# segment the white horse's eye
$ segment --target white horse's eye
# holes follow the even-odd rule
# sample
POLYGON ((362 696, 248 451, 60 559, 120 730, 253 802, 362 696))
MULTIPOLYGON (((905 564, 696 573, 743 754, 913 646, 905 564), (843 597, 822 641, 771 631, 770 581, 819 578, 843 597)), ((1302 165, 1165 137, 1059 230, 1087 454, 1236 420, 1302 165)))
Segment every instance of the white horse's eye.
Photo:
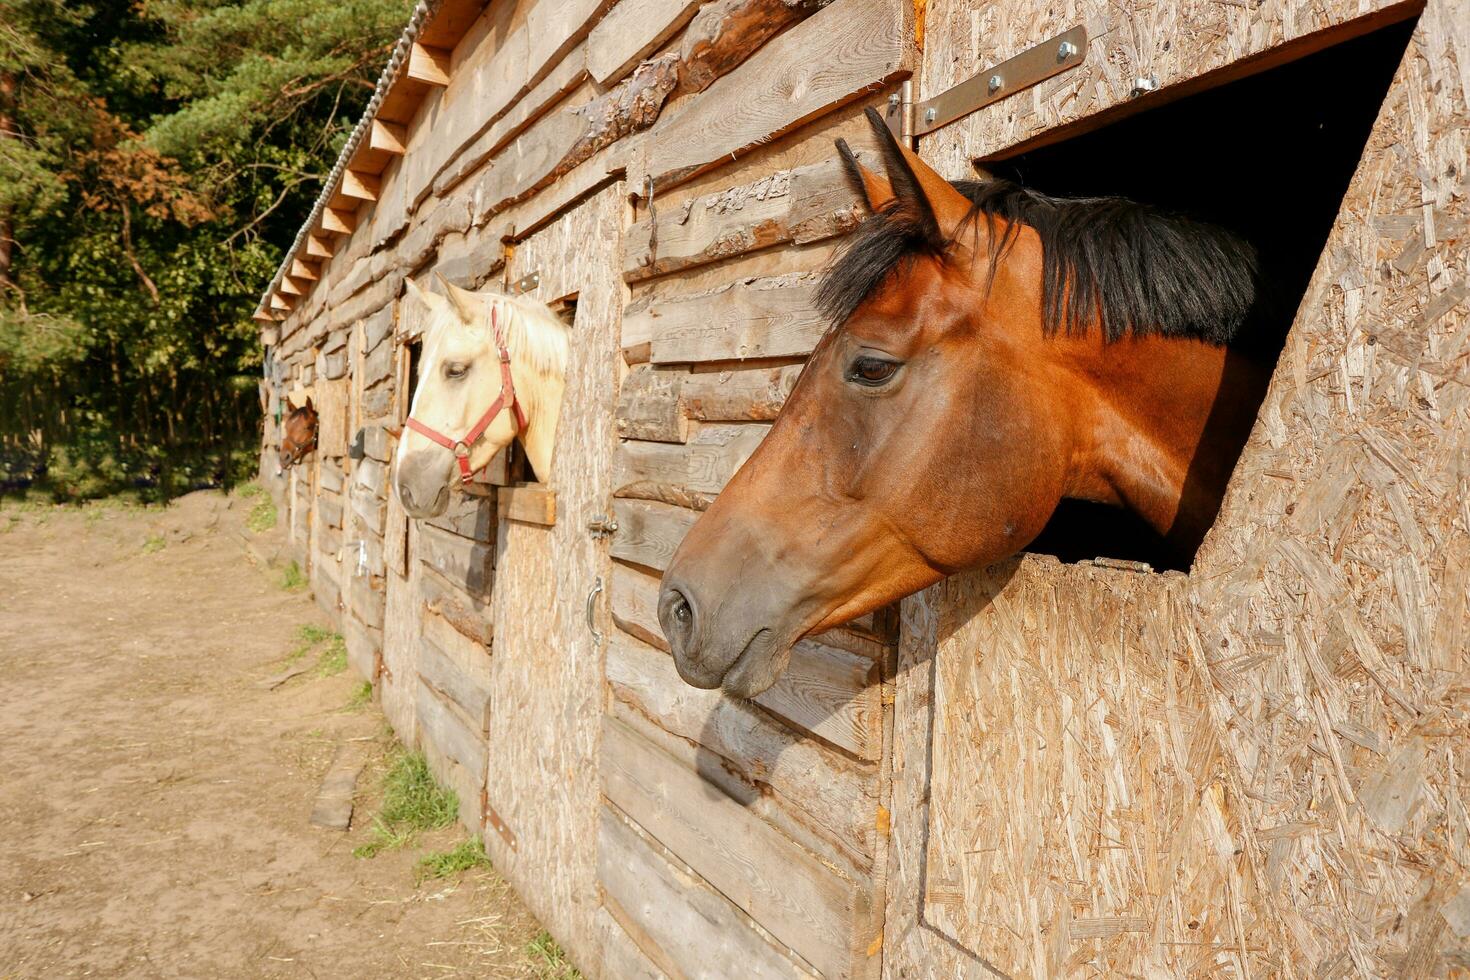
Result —
POLYGON ((453 379, 463 378, 469 372, 469 365, 461 362, 451 362, 444 365, 444 374, 446 378, 453 379))

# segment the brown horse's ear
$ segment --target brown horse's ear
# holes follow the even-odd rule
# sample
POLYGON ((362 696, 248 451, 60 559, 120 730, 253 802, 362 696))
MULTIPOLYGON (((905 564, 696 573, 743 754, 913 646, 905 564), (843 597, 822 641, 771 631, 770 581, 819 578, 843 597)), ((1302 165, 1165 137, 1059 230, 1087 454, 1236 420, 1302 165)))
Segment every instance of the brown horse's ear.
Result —
POLYGON ((852 182, 860 188, 871 212, 876 214, 893 201, 895 196, 892 187, 886 179, 863 166, 844 139, 837 139, 836 144, 845 171, 852 182))
POLYGON ((288 393, 285 398, 285 404, 287 413, 295 412, 295 407, 292 402, 291 397, 288 393))
POLYGON ((314 414, 315 412, 311 396, 308 396, 303 406, 306 411, 314 414))
POLYGON ((884 157, 887 174, 899 207, 904 210, 931 247, 940 250, 953 241, 972 208, 971 202, 952 185, 909 149, 901 145, 875 109, 869 108, 866 114, 884 157))

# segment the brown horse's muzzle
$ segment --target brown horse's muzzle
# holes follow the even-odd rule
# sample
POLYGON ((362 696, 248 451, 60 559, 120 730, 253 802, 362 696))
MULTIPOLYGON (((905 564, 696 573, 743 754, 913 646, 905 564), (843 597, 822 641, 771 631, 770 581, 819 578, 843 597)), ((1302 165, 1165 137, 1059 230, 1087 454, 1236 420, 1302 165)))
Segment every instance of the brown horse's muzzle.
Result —
POLYGON ((664 575, 658 609, 659 621, 669 642, 679 675, 692 686, 709 689, 720 688, 733 697, 751 698, 769 688, 786 668, 792 645, 805 630, 800 608, 791 601, 802 591, 751 534, 716 523, 711 532, 702 532, 699 524, 691 531, 664 575))

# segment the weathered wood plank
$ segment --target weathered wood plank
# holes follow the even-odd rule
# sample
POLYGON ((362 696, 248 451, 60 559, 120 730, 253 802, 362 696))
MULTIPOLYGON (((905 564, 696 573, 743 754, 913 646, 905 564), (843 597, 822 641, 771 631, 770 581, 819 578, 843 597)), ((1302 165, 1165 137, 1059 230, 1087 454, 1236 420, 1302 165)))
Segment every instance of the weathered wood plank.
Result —
POLYGON ((434 526, 421 523, 419 527, 419 554, 424 563, 443 576, 452 584, 473 596, 488 596, 493 582, 494 548, 472 539, 462 537, 434 526))
POLYGON ((840 876, 700 778, 642 739, 618 720, 605 719, 601 752, 604 794, 651 835, 771 933, 830 977, 849 976, 856 955, 854 917, 866 914, 869 896, 852 882, 840 876))
POLYGON ((815 298, 820 277, 816 273, 795 273, 786 275, 733 282, 713 292, 655 303, 638 316, 651 318, 651 360, 656 364, 798 356, 809 355, 828 326, 825 318, 816 307, 815 298))
POLYGON ((407 680, 414 691, 414 708, 417 744, 423 749, 433 771, 440 781, 454 789, 458 797, 460 819, 468 826, 478 826, 480 822, 480 799, 486 776, 486 745, 466 724, 460 715, 439 695, 415 675, 407 680))
MULTIPOLYGON (((876 662, 813 640, 801 640, 792 650, 789 666, 772 687, 756 697, 753 701, 785 720, 864 760, 877 759, 881 754, 881 705, 876 662)), ((659 578, 622 563, 614 563, 611 579, 611 610, 615 624, 625 632, 663 651, 670 649, 657 619, 659 578)))
POLYGON ((613 501, 614 515, 618 528, 611 541, 610 552, 613 557, 660 571, 665 569, 682 539, 700 515, 697 511, 656 501, 617 498, 613 501))
POLYGON ((365 764, 366 759, 359 745, 345 743, 337 745, 330 766, 322 781, 315 799, 309 821, 312 825, 332 830, 345 831, 350 825, 357 779, 365 764))
POLYGON ((646 485, 666 486, 679 491, 713 495, 719 492, 764 438, 768 427, 761 425, 703 425, 684 445, 635 441, 625 441, 618 446, 614 483, 617 495, 647 497, 646 485))
POLYGON ((463 586, 454 584, 426 565, 421 573, 420 586, 424 609, 430 614, 436 614, 457 631, 476 643, 488 648, 493 643, 493 616, 487 599, 473 596, 463 591, 463 586))
POLYGON ((658 186, 669 186, 787 132, 822 113, 875 90, 906 73, 908 5, 897 0, 837 0, 767 44, 730 73, 710 84, 707 97, 691 101, 652 133, 648 156, 658 186))
POLYGON ((624 278, 631 282, 732 257, 778 244, 802 244, 846 233, 866 214, 836 158, 811 165, 767 174, 754 181, 704 195, 679 205, 655 208, 652 215, 629 228, 624 261, 624 278))
POLYGON ((497 490, 498 511, 502 519, 553 527, 556 522, 556 492, 541 485, 522 484, 512 487, 504 487, 497 490))
POLYGON ((342 631, 347 648, 349 665, 363 679, 377 683, 377 676, 382 654, 382 630, 365 625, 350 615, 342 619, 342 631))
POLYGON ((668 970, 660 968, 631 936, 628 929, 637 927, 630 922, 626 928, 605 903, 593 913, 596 934, 600 937, 603 961, 603 976, 620 980, 666 980, 671 975, 668 970))
POLYGON ((704 5, 681 40, 680 55, 682 64, 680 94, 703 92, 717 79, 737 67, 767 40, 824 5, 828 0, 715 0, 704 5))
POLYGON ((680 388, 684 409, 689 418, 704 421, 771 421, 776 418, 799 377, 804 365, 794 364, 780 367, 735 371, 696 371, 684 377, 680 388))
MULTIPOLYGON (((428 685, 462 715, 462 719, 472 732, 483 738, 489 722, 490 688, 484 670, 478 676, 465 669, 458 658, 439 645, 441 639, 468 641, 447 625, 431 636, 426 622, 424 641, 418 650, 417 669, 420 680, 428 685)), ((429 616, 428 621, 438 620, 438 617, 429 616)))
POLYGON ((615 414, 619 438, 681 443, 687 438, 688 425, 679 394, 683 372, 658 370, 646 365, 635 368, 624 378, 620 390, 615 414))
POLYGON ((619 816, 604 808, 599 818, 598 877, 608 895, 641 935, 653 943, 670 968, 687 977, 796 978, 805 974, 789 958, 749 926, 746 914, 697 877, 669 863, 653 846, 619 816))
POLYGON ((586 63, 589 74, 601 85, 607 85, 617 81, 687 24, 700 4, 700 0, 619 0, 591 31, 586 46, 586 63))
POLYGON ((698 749, 689 750, 695 769, 725 786, 727 792, 755 810, 770 802, 834 843, 848 860, 862 867, 873 857, 877 811, 877 772, 873 767, 855 764, 846 756, 769 719, 748 702, 727 698, 719 692, 696 689, 681 681, 669 655, 617 630, 610 637, 605 668, 618 715, 630 711, 698 749))
POLYGON ((436 517, 427 519, 425 523, 463 537, 494 546, 496 537, 497 517, 493 500, 465 493, 451 493, 449 503, 444 513, 436 517))

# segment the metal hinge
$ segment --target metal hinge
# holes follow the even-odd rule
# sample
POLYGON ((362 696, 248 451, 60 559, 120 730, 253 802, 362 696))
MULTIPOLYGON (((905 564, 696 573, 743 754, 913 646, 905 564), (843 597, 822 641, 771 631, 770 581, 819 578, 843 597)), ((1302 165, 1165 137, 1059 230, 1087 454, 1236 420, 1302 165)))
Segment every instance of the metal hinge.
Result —
POLYGON ((512 292, 517 295, 525 293, 538 287, 540 283, 540 275, 539 270, 530 273, 522 277, 512 284, 512 292))
POLYGON ((913 139, 913 80, 905 80, 898 91, 890 94, 884 114, 884 120, 890 130, 896 138, 902 141, 913 139))
POLYGON ((913 107, 912 133, 916 136, 922 136, 991 104, 1019 93, 1053 76, 1081 65, 1085 59, 1087 47, 1087 30, 1079 25, 980 73, 913 107))
POLYGON ((587 523, 587 529, 594 537, 599 538, 613 535, 618 531, 619 526, 615 518, 604 514, 599 514, 587 523))

